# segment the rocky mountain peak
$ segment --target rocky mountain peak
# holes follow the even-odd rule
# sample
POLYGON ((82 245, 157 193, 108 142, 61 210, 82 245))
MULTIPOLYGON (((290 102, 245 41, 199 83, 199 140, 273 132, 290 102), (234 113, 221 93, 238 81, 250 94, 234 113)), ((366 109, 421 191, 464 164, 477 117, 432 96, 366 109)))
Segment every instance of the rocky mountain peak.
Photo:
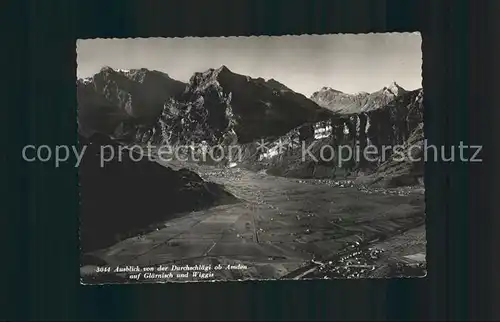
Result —
POLYGON ((387 86, 373 93, 361 92, 353 94, 349 94, 327 87, 323 87, 312 95, 311 99, 321 106, 330 110, 344 114, 348 114, 366 112, 383 108, 393 101, 409 92, 394 81, 387 86))
POLYGON ((92 83, 93 79, 92 75, 91 77, 89 77, 81 78, 77 79, 77 85, 87 85, 92 83))
POLYGON ((203 91, 207 88, 211 86, 218 86, 221 77, 227 77, 234 74, 224 65, 216 69, 211 68, 202 72, 195 72, 190 79, 189 84, 187 89, 186 87, 186 92, 198 92, 203 91))
POLYGON ((383 90, 385 92, 391 94, 395 96, 399 96, 407 92, 404 88, 400 86, 394 81, 389 84, 389 85, 384 87, 383 90))
POLYGON ((132 69, 114 69, 108 66, 105 66, 100 69, 100 71, 87 79, 96 78, 111 78, 115 81, 119 81, 123 82, 129 80, 136 82, 143 82, 146 78, 157 77, 173 80, 169 75, 160 71, 154 70, 150 70, 146 68, 132 69))
POLYGON ((220 67, 215 70, 218 73, 227 72, 231 72, 227 66, 223 65, 220 66, 220 67))
POLYGON ((239 143, 247 143, 260 138, 281 135, 304 122, 326 117, 330 113, 302 95, 293 91, 274 79, 254 78, 232 72, 224 65, 216 69, 209 69, 203 72, 194 73, 183 93, 176 101, 166 105, 162 116, 152 138, 154 142, 158 141, 179 142, 183 140, 202 141, 216 143, 224 140, 226 134, 232 133, 236 136, 239 143), (165 132, 169 136, 162 139, 158 135, 164 136, 165 132), (177 132, 172 136, 168 133, 177 132))
MULTIPOLYGON (((319 92, 327 92, 335 94, 345 94, 341 91, 337 90, 330 87, 324 86, 326 87, 322 87, 319 92)), ((317 91, 316 93, 318 93, 317 91)))
POLYGON ((109 66, 104 66, 100 69, 99 73, 112 73, 117 72, 114 69, 109 66))
POLYGON ((171 98, 180 95, 184 90, 187 84, 170 78, 167 74, 157 71, 152 71, 145 68, 126 70, 115 70, 108 66, 104 66, 93 76, 77 82, 78 112, 80 133, 88 134, 96 132, 114 136, 117 130, 122 135, 130 124, 134 126, 150 126, 162 112, 164 103, 171 98))
POLYGON ((361 102, 369 93, 348 94, 330 87, 323 87, 318 91, 313 93, 310 99, 317 103, 319 105, 323 107, 336 112, 347 113, 357 112, 360 110, 361 102))

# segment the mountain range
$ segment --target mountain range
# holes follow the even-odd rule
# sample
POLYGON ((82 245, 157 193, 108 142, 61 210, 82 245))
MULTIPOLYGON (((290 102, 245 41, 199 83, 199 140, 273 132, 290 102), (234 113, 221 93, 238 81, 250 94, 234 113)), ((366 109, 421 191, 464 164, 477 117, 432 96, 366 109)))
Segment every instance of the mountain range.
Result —
POLYGON ((167 133, 169 138, 173 137, 179 141, 208 141, 214 143, 220 142, 226 134, 233 133, 240 143, 249 142, 261 137, 280 135, 303 123, 327 118, 329 112, 301 94, 295 92, 275 80, 256 79, 231 72, 225 65, 217 69, 212 69, 194 74, 188 84, 174 80, 162 72, 145 70, 115 71, 108 67, 103 68, 91 78, 78 80, 79 128, 81 134, 85 136, 98 132, 129 141, 142 141, 146 140, 165 141, 167 133))
MULTIPOLYGON (((261 139, 275 140, 299 131, 302 138, 314 140, 316 129, 331 130, 330 139, 334 139, 337 144, 344 143, 359 145, 362 149, 370 144, 376 146, 405 144, 417 128, 422 128, 423 118, 423 89, 407 90, 393 82, 373 93, 364 92, 349 94, 327 87, 321 88, 309 98, 292 90, 277 80, 251 77, 234 73, 225 66, 194 73, 187 84, 176 80, 165 73, 148 69, 114 70, 109 67, 104 67, 92 77, 77 80, 79 134, 88 138, 96 133, 103 134, 126 144, 137 143, 167 143, 171 145, 196 143, 248 145, 261 139)), ((359 159, 357 167, 376 168, 379 164, 369 164, 359 159)))
POLYGON ((195 73, 187 84, 171 78, 166 73, 144 69, 120 70, 104 67, 94 76, 77 81, 79 133, 85 136, 98 132, 129 141, 164 141, 168 139, 197 141, 204 140, 214 143, 221 142, 228 134, 239 143, 247 143, 263 137, 273 137, 282 135, 301 124, 325 120, 338 115, 348 115, 364 113, 381 109, 409 93, 395 82, 373 93, 365 93, 347 94, 325 86, 309 98, 295 92, 275 79, 253 78, 231 72, 225 65, 219 68, 195 73))
POLYGON ((403 88, 399 86, 396 82, 392 82, 389 86, 383 88, 378 91, 371 93, 363 92, 352 94, 348 94, 328 87, 324 87, 320 90, 312 94, 311 99, 321 106, 330 110, 347 114, 365 112, 381 108, 388 104, 396 98, 404 95, 407 91, 403 88))

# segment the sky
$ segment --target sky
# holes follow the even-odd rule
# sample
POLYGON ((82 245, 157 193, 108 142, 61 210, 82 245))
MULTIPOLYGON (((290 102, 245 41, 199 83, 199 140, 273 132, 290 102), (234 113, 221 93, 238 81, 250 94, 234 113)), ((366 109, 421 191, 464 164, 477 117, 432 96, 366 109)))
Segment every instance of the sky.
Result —
POLYGON ((411 90, 420 88, 422 83, 421 72, 422 64, 421 37, 419 33, 375 33, 370 34, 345 34, 327 35, 275 36, 183 38, 138 38, 116 39, 86 39, 77 41, 77 78, 89 77, 96 73, 105 65, 115 69, 125 69, 144 68, 161 71, 178 80, 188 82, 193 73, 225 65, 235 73, 268 79, 273 78, 295 91, 308 96, 323 87, 330 87, 347 93, 366 92, 374 92, 394 81, 406 89, 411 90))

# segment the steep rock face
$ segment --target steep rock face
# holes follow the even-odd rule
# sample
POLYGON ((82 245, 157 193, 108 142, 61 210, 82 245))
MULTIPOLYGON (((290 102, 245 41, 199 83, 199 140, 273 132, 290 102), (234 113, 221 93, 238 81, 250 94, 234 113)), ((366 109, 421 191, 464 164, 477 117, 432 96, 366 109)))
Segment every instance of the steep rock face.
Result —
MULTIPOLYGON (((382 166, 390 160, 395 147, 402 146, 407 149, 410 142, 415 141, 423 132, 423 93, 421 89, 416 91, 405 92, 385 106, 358 113, 334 115, 327 120, 305 124, 291 131, 270 144, 271 149, 265 153, 253 158, 259 165, 253 168, 267 168, 270 174, 301 178, 322 177, 329 177, 348 174, 352 172, 362 173, 376 171, 379 166, 381 172, 388 165, 382 166), (371 146, 373 153, 369 154, 370 160, 366 159, 363 152, 367 146, 371 146), (309 151, 305 155, 303 146, 309 151), (281 144, 282 150, 278 151, 281 144), (330 156, 332 150, 334 156, 330 156)), ((245 160, 247 166, 251 161, 245 160)))
MULTIPOLYGON (((313 94, 311 99, 315 100, 323 107, 336 111, 341 116, 338 121, 328 124, 332 129, 345 127, 351 135, 350 139, 355 141, 361 152, 368 146, 374 146, 384 161, 390 155, 390 150, 383 152, 384 147, 400 145, 406 141, 413 130, 423 119, 423 91, 420 89, 412 91, 407 91, 394 82, 388 86, 376 92, 369 94, 365 93, 349 95, 329 88, 325 88, 313 94)), ((367 163, 363 154, 359 154, 358 167, 362 168, 374 166, 367 163)))
POLYGON ((365 105, 362 112, 347 114, 340 114, 337 120, 332 120, 328 125, 332 127, 332 131, 339 133, 343 127, 346 132, 350 134, 350 139, 357 142, 362 150, 369 145, 376 147, 377 151, 381 151, 384 146, 390 146, 401 145, 408 139, 411 132, 416 128, 419 123, 423 122, 423 92, 420 88, 419 90, 410 91, 400 90, 400 95, 391 100, 386 105, 381 105, 382 100, 378 100, 372 105, 365 105))
MULTIPOLYGON (((178 101, 166 104, 159 122, 151 132, 155 133, 152 140, 159 141, 157 136, 164 134, 169 136, 184 133, 181 137, 187 141, 195 141, 204 140, 213 143, 219 143, 225 140, 241 143, 247 143, 263 137, 279 136, 304 123, 327 118, 330 113, 302 95, 294 92, 275 80, 254 79, 249 77, 233 73, 227 67, 223 66, 217 69, 210 69, 202 73, 195 73, 178 101), (201 122, 207 125, 199 125, 193 124, 201 122)), ((164 141, 171 139, 167 137, 164 141)))
MULTIPOLYGON (((263 154, 261 149, 258 155, 252 159, 258 160, 259 167, 253 166, 255 168, 266 169, 269 174, 273 175, 297 178, 322 178, 348 174, 352 171, 356 165, 354 158, 350 159, 346 154, 347 150, 339 147, 346 146, 353 150, 356 143, 356 133, 353 127, 353 120, 347 117, 338 117, 333 117, 329 120, 311 124, 305 124, 291 131, 285 135, 267 145, 268 149, 263 154), (315 129, 328 127, 332 128, 327 135, 314 136, 315 129), (348 132, 349 127, 352 132, 348 132)), ((245 160, 243 165, 247 167, 252 163, 251 160, 245 160)))
POLYGON ((79 133, 87 137, 88 137, 95 133, 100 133, 113 134, 116 129, 124 122, 131 117, 125 111, 109 100, 102 94, 95 90, 93 84, 89 81, 78 81, 77 86, 78 108, 77 120, 79 133))
POLYGON ((419 123, 413 131, 408 139, 405 143, 402 153, 395 153, 391 155, 389 159, 380 165, 375 172, 369 175, 357 178, 356 182, 360 184, 373 185, 387 188, 400 186, 417 185, 423 183, 424 171, 424 142, 423 123, 419 123))
MULTIPOLYGON (((131 159, 128 149, 123 151, 122 158, 118 158, 119 151, 117 143, 111 140, 105 135, 94 134, 90 139, 80 136, 80 144, 87 146, 79 171, 81 211, 80 220, 80 227, 81 247, 84 252, 102 248, 127 237, 132 234, 137 234, 143 229, 148 229, 153 224, 157 224, 177 213, 190 211, 228 202, 233 202, 237 200, 217 184, 206 182, 194 172, 184 169, 176 171, 144 158, 137 162, 131 159), (104 167, 100 167, 100 158, 101 148, 105 145, 114 146, 114 157, 112 161, 104 163, 104 167)), ((111 153, 108 147, 103 152, 111 153)))
POLYGON ((235 123, 235 118, 232 113, 230 101, 230 97, 219 96, 220 94, 212 89, 209 89, 204 92, 204 96, 199 96, 193 101, 186 100, 182 101, 172 99, 167 102, 159 119, 153 127, 137 132, 135 140, 138 142, 148 142, 156 144, 168 143, 170 145, 198 143, 205 142, 210 145, 219 144, 231 135, 236 139, 233 127, 235 123))
POLYGON ((369 144, 376 146, 379 151, 385 146, 391 146, 400 145, 407 141, 411 133, 423 120, 423 90, 413 90, 415 91, 406 92, 382 107, 361 113, 366 119, 365 134, 369 144))
POLYGON ((114 70, 108 67, 104 67, 91 78, 77 80, 78 117, 81 133, 88 136, 98 132, 120 137, 130 135, 129 131, 141 126, 150 127, 156 120, 163 109, 164 103, 170 98, 180 94, 187 85, 171 78, 167 74, 157 71, 152 71, 145 69, 139 69, 126 71, 114 70))

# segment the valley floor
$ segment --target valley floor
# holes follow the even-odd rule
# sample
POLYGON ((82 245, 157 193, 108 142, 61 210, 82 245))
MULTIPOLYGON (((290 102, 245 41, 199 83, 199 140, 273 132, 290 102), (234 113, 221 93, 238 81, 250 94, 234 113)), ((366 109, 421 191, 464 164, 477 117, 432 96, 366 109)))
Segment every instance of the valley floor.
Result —
MULTIPOLYGON (((386 277, 394 275, 394 264, 425 263, 426 244, 425 235, 425 210, 423 189, 405 188, 390 190, 361 191, 347 182, 342 183, 325 180, 302 180, 270 176, 263 173, 255 173, 236 168, 229 169, 195 166, 198 173, 206 180, 222 184, 241 201, 183 215, 160 224, 157 229, 144 235, 124 240, 111 247, 88 254, 111 267, 133 265, 141 266, 210 264, 214 266, 221 264, 223 269, 214 272, 215 276, 206 278, 210 280, 273 279, 283 278, 386 277), (238 266, 233 269, 226 269, 228 265, 238 266)), ((96 267, 88 263, 80 269, 84 280, 91 284, 96 267)), ((174 278, 169 280, 201 280, 198 278, 174 278)), ((93 282, 107 282, 100 277, 93 282)))

